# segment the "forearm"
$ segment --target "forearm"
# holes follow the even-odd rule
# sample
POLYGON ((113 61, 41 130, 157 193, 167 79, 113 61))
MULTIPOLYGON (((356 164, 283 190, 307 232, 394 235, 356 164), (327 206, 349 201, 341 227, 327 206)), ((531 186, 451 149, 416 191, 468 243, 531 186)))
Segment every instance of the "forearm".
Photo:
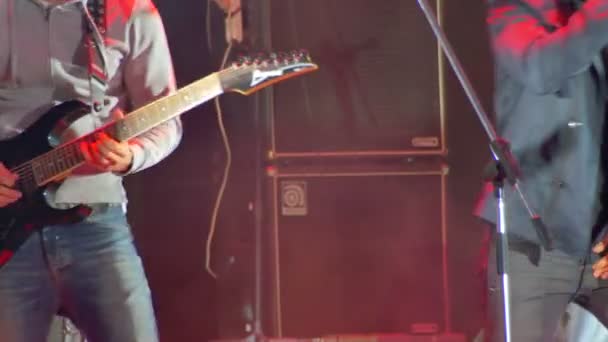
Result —
MULTIPOLYGON (((168 95, 174 92, 176 87, 169 49, 161 19, 155 10, 151 9, 137 14, 132 19, 130 32, 131 50, 125 69, 125 79, 132 108, 139 108, 157 99, 168 95)), ((182 136, 182 123, 178 118, 162 124, 138 136, 129 142, 133 155, 133 159, 131 167, 127 173, 134 173, 155 165, 169 155, 178 145, 182 136)))
POLYGON ((160 125, 133 139, 130 143, 131 150, 133 153, 133 160, 130 169, 127 174, 135 173, 150 167, 158 163, 166 157, 177 148, 181 140, 183 131, 182 124, 180 119, 175 119, 160 125))
MULTIPOLYGON (((567 23, 552 32, 548 32, 538 21, 514 1, 504 1, 500 2, 493 0, 491 4, 488 20, 496 58, 498 65, 528 88, 540 93, 548 93, 558 91, 568 78, 588 68, 601 49, 608 44, 608 0, 589 0, 575 13, 570 17, 567 23)), ((549 20, 556 15, 556 9, 534 7, 549 20)))

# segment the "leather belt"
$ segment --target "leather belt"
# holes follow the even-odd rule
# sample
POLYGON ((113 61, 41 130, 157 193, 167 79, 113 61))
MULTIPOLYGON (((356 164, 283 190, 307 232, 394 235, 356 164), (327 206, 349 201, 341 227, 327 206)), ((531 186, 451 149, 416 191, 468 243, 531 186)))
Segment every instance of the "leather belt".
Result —
POLYGON ((95 215, 94 214, 106 212, 114 208, 121 208, 122 212, 126 214, 126 203, 94 203, 90 204, 81 204, 92 209, 92 211, 91 215, 95 215))
POLYGON ((81 205, 92 209, 91 215, 98 213, 102 213, 114 208, 120 207, 123 213, 127 213, 126 203, 58 203, 53 205, 53 208, 60 209, 68 209, 76 207, 81 205))

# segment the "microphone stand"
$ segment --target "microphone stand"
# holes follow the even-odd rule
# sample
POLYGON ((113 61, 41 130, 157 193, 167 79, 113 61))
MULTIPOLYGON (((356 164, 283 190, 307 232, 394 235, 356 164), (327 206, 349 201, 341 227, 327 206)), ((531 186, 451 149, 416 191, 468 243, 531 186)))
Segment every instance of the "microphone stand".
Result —
MULTIPOLYGON (((253 114, 255 138, 254 146, 255 160, 255 187, 253 205, 254 231, 254 268, 253 313, 249 334, 245 339, 246 342, 263 342, 269 340, 264 331, 266 320, 264 306, 265 302, 264 293, 264 286, 269 281, 264 278, 269 274, 266 269, 265 256, 263 250, 266 231, 264 213, 264 185, 265 181, 263 153, 265 141, 263 133, 267 120, 266 114, 272 106, 272 89, 266 89, 255 97, 255 110, 253 114)), ((271 45, 271 15, 270 0, 258 0, 256 3, 258 10, 254 15, 257 22, 260 38, 260 43, 268 52, 271 45)))
POLYGON ((498 203, 497 210, 497 222, 496 226, 497 234, 496 244, 497 264, 497 270, 501 280, 503 309, 504 313, 504 341, 511 342, 511 317, 508 260, 508 224, 507 215, 508 209, 506 204, 504 190, 506 181, 515 189, 528 213, 540 242, 545 250, 552 250, 553 246, 548 232, 541 219, 529 205, 519 182, 519 170, 517 162, 512 155, 508 142, 500 138, 483 108, 479 99, 458 59, 439 24, 436 16, 426 0, 418 0, 419 5, 430 25, 437 39, 477 115, 490 141, 490 147, 496 166, 496 170, 493 176, 493 184, 498 203))

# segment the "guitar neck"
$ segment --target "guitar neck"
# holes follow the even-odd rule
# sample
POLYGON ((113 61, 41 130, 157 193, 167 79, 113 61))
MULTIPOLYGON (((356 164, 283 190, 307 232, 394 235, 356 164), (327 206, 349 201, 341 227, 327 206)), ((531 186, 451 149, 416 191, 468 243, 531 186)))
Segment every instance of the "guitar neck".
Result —
POLYGON ((85 163, 85 159, 79 147, 81 143, 95 141, 95 134, 102 131, 119 141, 127 141, 165 122, 170 120, 191 109, 219 95, 224 92, 218 73, 214 73, 202 79, 182 88, 173 94, 159 99, 130 113, 123 118, 113 122, 97 130, 58 147, 11 170, 19 174, 24 183, 22 184, 25 190, 31 190, 67 176, 71 171, 85 163))
POLYGON ((124 141, 135 137, 162 123, 172 119, 197 106, 223 93, 223 90, 217 73, 214 73, 181 89, 175 93, 166 97, 157 100, 129 114, 122 119, 114 122, 103 128, 106 133, 118 141, 124 141))

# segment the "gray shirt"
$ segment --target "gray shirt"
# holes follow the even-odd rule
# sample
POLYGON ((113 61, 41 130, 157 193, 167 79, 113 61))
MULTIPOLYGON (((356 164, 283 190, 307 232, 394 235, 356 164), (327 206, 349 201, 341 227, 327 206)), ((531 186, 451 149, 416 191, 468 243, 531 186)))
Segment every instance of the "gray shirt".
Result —
MULTIPOLYGON (((10 138, 20 133, 39 118, 54 104, 73 99, 90 102, 88 49, 83 44, 86 26, 82 6, 88 0, 68 0, 59 4, 33 0, 0 0, 0 139, 10 138)), ((120 108, 127 112, 142 106, 175 90, 175 82, 169 50, 160 16, 150 0, 105 0, 108 4, 108 29, 106 35, 106 52, 109 77, 107 95, 110 105, 100 113, 90 115, 78 123, 77 131, 81 133, 90 131, 111 120, 110 110, 120 108)), ((110 173, 89 175, 71 175, 55 191, 56 201, 62 203, 96 203, 100 202, 117 203, 126 201, 121 175, 110 173)), ((134 155, 132 169, 127 173, 134 173, 158 163, 174 150, 179 143, 182 133, 181 122, 177 119, 161 125, 135 138, 131 144, 134 155)))

